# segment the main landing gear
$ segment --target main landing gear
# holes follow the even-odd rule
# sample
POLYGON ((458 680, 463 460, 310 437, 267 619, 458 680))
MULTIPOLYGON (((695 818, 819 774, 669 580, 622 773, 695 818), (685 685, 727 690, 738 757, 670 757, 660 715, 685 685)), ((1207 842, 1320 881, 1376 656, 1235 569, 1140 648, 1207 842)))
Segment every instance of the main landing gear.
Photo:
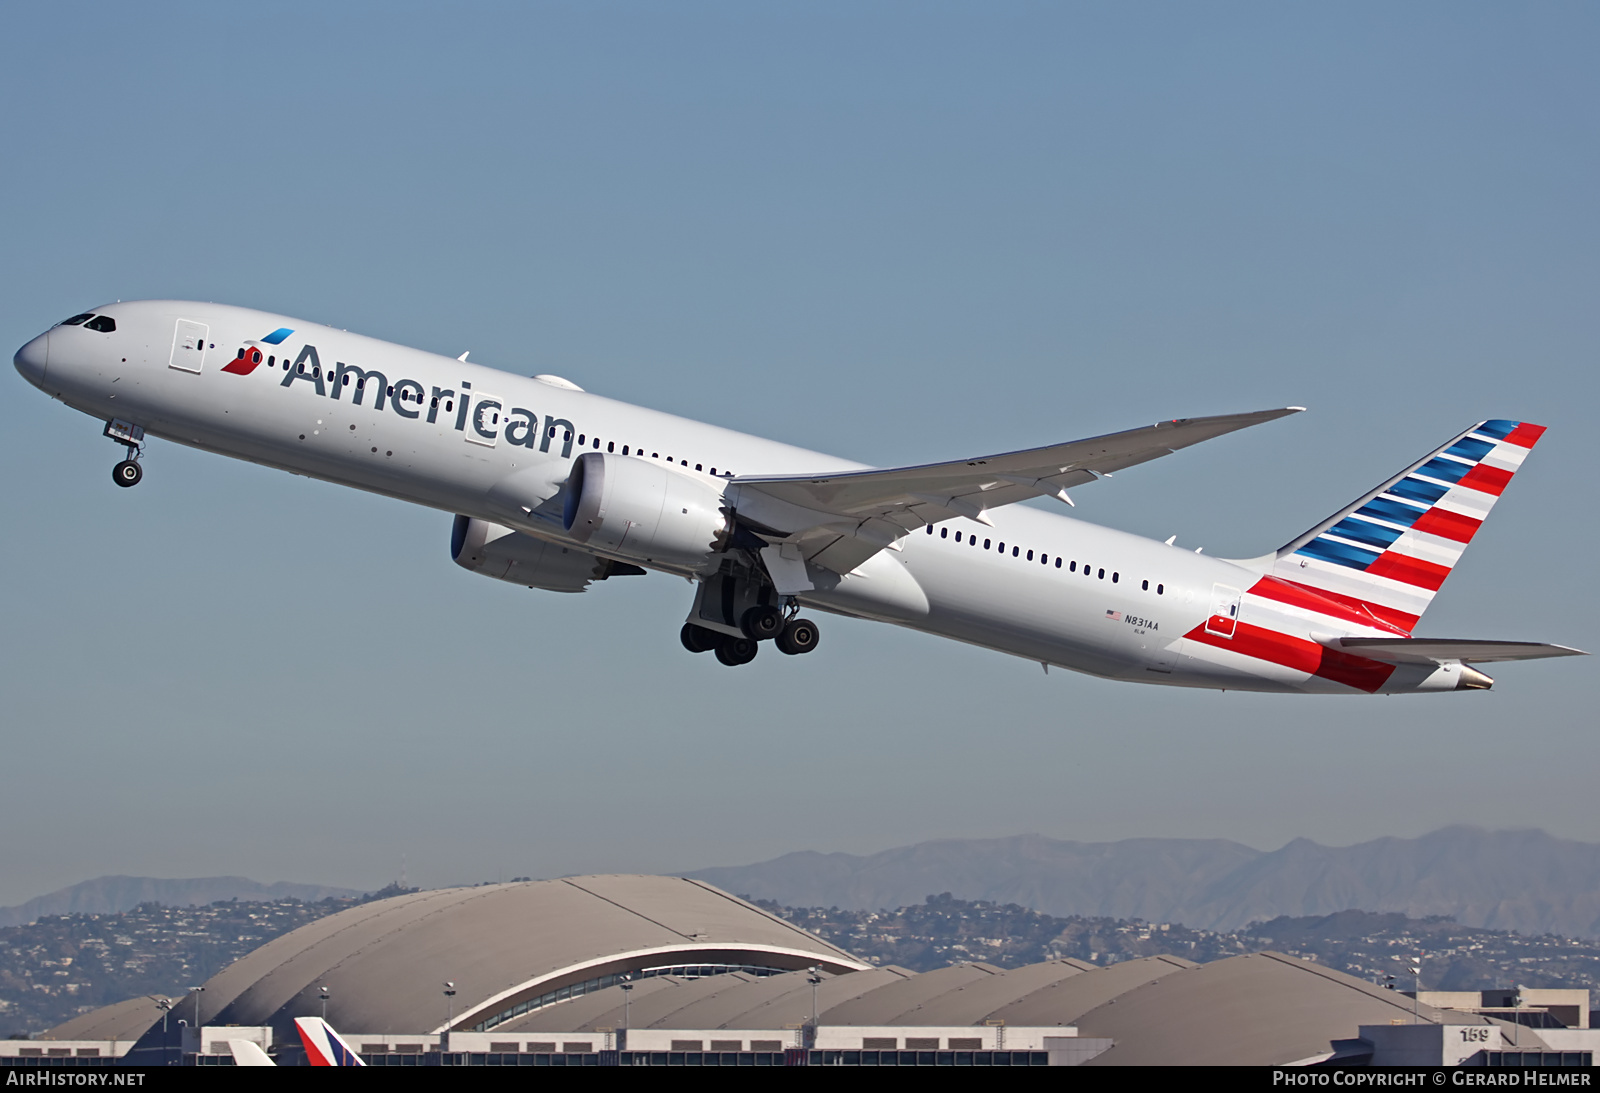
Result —
POLYGON ((103 435, 126 447, 128 457, 114 466, 111 479, 120 487, 132 487, 142 480, 143 472, 138 460, 142 451, 144 431, 141 427, 119 420, 112 420, 106 424, 103 435))
POLYGON ((686 650, 695 653, 714 651, 718 662, 731 667, 747 664, 755 658, 761 641, 772 640, 780 652, 790 655, 799 655, 815 650, 819 641, 819 628, 810 620, 797 617, 799 606, 790 600, 786 611, 774 605, 760 605, 747 609, 740 618, 740 635, 724 633, 693 623, 685 623, 680 632, 680 640, 686 650))

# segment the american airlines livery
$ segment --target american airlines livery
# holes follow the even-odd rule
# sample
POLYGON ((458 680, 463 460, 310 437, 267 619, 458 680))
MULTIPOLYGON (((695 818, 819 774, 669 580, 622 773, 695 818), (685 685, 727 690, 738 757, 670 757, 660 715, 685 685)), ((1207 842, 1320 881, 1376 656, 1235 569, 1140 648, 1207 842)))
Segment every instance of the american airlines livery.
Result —
POLYGON ((509 583, 575 593, 598 581, 653 569, 689 578, 695 589, 681 643, 731 666, 749 663, 768 638, 785 655, 814 651, 820 632, 800 608, 888 622, 1105 678, 1192 687, 1283 692, 1383 694, 1486 689, 1493 683, 1475 664, 1579 653, 1550 644, 1412 637, 1423 612, 1544 429, 1511 419, 1479 422, 1276 551, 1251 559, 1223 560, 1013 503, 1044 496, 1072 503, 1067 491, 1199 442, 1296 412, 1296 408, 1177 420, 1067 443, 921 466, 875 468, 607 399, 556 376, 524 377, 290 318, 232 306, 176 301, 119 302, 66 319, 20 348, 13 363, 33 385, 105 424, 104 434, 128 450, 112 472, 118 486, 138 484, 146 435, 456 513, 451 552, 462 567, 509 583))

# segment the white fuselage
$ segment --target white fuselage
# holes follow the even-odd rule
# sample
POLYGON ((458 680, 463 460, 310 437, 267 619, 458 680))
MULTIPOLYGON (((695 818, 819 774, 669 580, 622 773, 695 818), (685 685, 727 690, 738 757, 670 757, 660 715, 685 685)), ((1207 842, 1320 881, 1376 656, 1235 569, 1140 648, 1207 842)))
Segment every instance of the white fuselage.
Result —
MULTIPOLYGON (((59 325, 17 354, 17 366, 35 385, 94 418, 125 421, 178 443, 500 524, 552 541, 565 542, 559 494, 578 454, 597 450, 664 463, 720 489, 730 509, 740 509, 740 475, 814 474, 858 468, 856 463, 521 376, 278 315, 216 304, 148 300, 99 308, 116 323, 113 333, 59 325), (226 371, 241 347, 252 347, 266 358, 247 373, 226 371), (200 339, 199 349, 175 345, 175 325, 200 339), (280 344, 263 340, 279 327, 293 330, 280 344)), ((991 510, 992 527, 960 518, 911 534, 827 588, 801 594, 800 601, 827 611, 890 622, 1049 664, 1115 679, 1229 689, 1352 693, 1351 687, 1217 643, 1186 640, 1206 627, 1220 595, 1247 621, 1305 642, 1329 623, 1296 616, 1295 608, 1248 596, 1265 564, 1221 560, 1030 507, 991 510)), ((1397 669, 1381 691, 1448 690, 1455 682, 1425 666, 1397 669)), ((1383 634, 1351 624, 1340 634, 1383 634)), ((686 568, 654 563, 650 567, 693 576, 686 568)))

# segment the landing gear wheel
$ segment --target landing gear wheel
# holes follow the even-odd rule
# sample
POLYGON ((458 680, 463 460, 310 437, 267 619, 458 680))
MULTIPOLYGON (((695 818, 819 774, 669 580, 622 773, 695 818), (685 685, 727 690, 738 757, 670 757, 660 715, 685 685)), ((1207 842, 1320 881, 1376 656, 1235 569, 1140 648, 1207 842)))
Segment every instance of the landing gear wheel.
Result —
POLYGON ((719 662, 730 667, 743 665, 753 661, 759 648, 757 641, 747 638, 736 638, 725 635, 716 647, 715 654, 719 662))
POLYGON ((756 641, 766 640, 776 638, 784 626, 783 614, 778 607, 771 605, 753 606, 745 612, 740 620, 741 628, 746 636, 756 641))
POLYGON ((139 483, 142 478, 142 469, 138 463, 130 459, 122 461, 115 465, 112 472, 113 481, 120 487, 131 487, 139 483))
POLYGON ((722 637, 716 632, 692 623, 685 623, 680 632, 680 640, 684 648, 692 653, 701 653, 715 649, 722 637))
POLYGON ((810 652, 817 647, 820 635, 817 625, 808 619, 796 618, 786 624, 776 639, 777 648, 785 654, 798 655, 810 652))

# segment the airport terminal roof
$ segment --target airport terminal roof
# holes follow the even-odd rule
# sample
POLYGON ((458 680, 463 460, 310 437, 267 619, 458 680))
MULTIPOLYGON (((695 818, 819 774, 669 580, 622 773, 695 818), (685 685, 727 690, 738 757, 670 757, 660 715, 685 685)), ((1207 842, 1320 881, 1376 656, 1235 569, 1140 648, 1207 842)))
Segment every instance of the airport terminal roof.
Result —
MULTIPOLYGON (((160 1021, 162 1014, 158 996, 141 996, 97 1008, 73 1018, 43 1033, 40 1039, 75 1040, 137 1041, 152 1025, 160 1021)), ((181 993, 175 992, 169 997, 181 997, 181 993)))
POLYGON ((794 969, 818 965, 835 973, 863 969, 868 965, 779 918, 701 882, 673 877, 613 875, 424 891, 361 905, 302 926, 245 956, 205 983, 200 1018, 206 1024, 271 1025, 292 1036, 292 1018, 320 1012, 319 987, 328 986, 327 1018, 337 1027, 371 1031, 436 1031, 446 1024, 450 1004, 442 993, 445 980, 455 982, 454 1027, 467 1028, 525 998, 620 971, 687 964, 718 963, 794 969))
MULTIPOLYGON (((1312 962, 1277 953, 1263 951, 1179 970, 1121 993, 1076 1019, 1080 1036, 1113 1038, 1115 1045, 1088 1065, 1281 1065, 1326 1055, 1334 1039, 1353 1037, 1360 1025, 1387 1025, 1394 1020, 1411 1021, 1413 1004, 1411 998, 1312 962)), ((1441 1012, 1423 1004, 1417 1010, 1422 1021, 1437 1022, 1441 1012)), ((1454 1023, 1473 1023, 1473 1018, 1452 1014, 1454 1023)))

